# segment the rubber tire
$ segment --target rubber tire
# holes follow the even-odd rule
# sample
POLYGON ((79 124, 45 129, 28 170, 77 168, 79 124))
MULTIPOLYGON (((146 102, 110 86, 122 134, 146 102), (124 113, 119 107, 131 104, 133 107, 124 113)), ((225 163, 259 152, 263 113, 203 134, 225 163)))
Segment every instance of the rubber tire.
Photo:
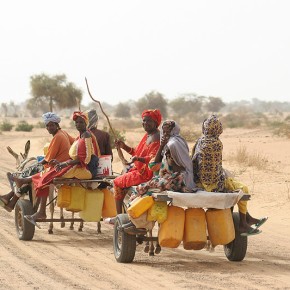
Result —
POLYGON ((115 258, 117 262, 122 263, 131 263, 133 260, 135 256, 136 248, 136 235, 132 235, 128 234, 123 231, 119 232, 118 227, 119 227, 129 222, 129 219, 127 214, 121 214, 117 215, 114 227, 113 243, 114 253, 115 258))
POLYGON ((229 261, 241 261, 245 258, 247 250, 248 239, 247 238, 240 235, 239 228, 239 220, 240 220, 238 211, 233 213, 233 218, 235 230, 235 238, 233 241, 226 245, 224 245, 224 251, 226 256, 229 261))
POLYGON ((23 240, 27 241, 32 240, 35 232, 35 226, 29 222, 23 217, 26 215, 32 215, 34 212, 33 207, 30 201, 28 200, 23 199, 19 199, 16 204, 15 207, 15 224, 16 230, 19 240, 23 240))

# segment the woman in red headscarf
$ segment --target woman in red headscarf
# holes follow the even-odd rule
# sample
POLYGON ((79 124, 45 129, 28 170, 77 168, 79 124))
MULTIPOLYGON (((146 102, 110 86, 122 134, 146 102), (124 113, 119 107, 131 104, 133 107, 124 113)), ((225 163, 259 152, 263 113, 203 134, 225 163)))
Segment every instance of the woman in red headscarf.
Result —
MULTIPOLYGON (((39 176, 32 176, 32 180, 36 194, 36 196, 40 198, 40 208, 34 215, 26 215, 25 218, 30 222, 37 226, 36 221, 39 218, 46 218, 46 203, 49 192, 49 186, 55 177, 89 179, 95 177, 97 169, 97 160, 100 155, 100 151, 95 136, 91 132, 87 130, 88 122, 89 122, 87 114, 82 112, 73 112, 73 119, 75 122, 76 129, 79 131, 79 135, 71 146, 69 152, 70 159, 63 162, 60 162, 55 159, 50 161, 50 164, 55 168, 45 173, 39 178, 39 176)), ((26 184, 31 181, 31 178, 18 178, 14 177, 14 181, 19 188, 24 184, 26 184)))
MULTIPOLYGON (((122 148, 132 156, 131 162, 133 166, 128 172, 114 179, 114 192, 117 212, 118 214, 122 213, 122 206, 124 198, 127 193, 123 190, 131 186, 138 185, 151 179, 154 173, 149 169, 148 165, 150 160, 154 158, 157 152, 160 145, 160 133, 157 127, 160 125, 162 117, 159 110, 145 110, 142 114, 142 124, 144 129, 146 133, 141 140, 137 147, 133 148, 126 145, 123 141, 119 140, 115 141, 116 146, 122 148)), ((113 223, 114 219, 110 219, 109 222, 113 223)))

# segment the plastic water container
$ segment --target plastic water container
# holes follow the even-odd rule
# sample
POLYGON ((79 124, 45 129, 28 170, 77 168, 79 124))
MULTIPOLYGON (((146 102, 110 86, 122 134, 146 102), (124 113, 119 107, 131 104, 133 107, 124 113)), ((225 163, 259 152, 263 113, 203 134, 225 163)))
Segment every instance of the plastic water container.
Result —
POLYGON ((104 194, 101 190, 97 189, 93 190, 86 190, 85 195, 85 203, 84 208, 79 214, 80 218, 87 222, 95 222, 100 221, 102 213, 103 204, 104 200, 104 194))
POLYGON ((44 157, 46 154, 47 154, 50 143, 46 143, 43 148, 44 157))
POLYGON ((97 175, 103 175, 107 176, 112 175, 112 166, 111 161, 112 156, 110 155, 103 155, 99 157, 99 161, 97 171, 97 175))
POLYGON ((225 245, 229 243, 234 240, 235 236, 235 231, 234 226, 231 209, 210 209, 206 211, 206 218, 209 237, 210 240, 213 246, 220 245, 225 245))
POLYGON ((57 200, 57 206, 62 208, 66 208, 70 205, 71 201, 71 187, 67 185, 63 185, 58 189, 57 200))
POLYGON ((163 201, 154 201, 154 202, 153 206, 149 208, 147 218, 148 221, 156 221, 160 224, 164 222, 167 218, 167 202, 163 201))
POLYGON ((151 196, 146 196, 144 197, 138 197, 135 199, 127 210, 128 215, 132 217, 133 218, 137 218, 140 216, 150 208, 154 203, 153 197, 151 196))
POLYGON ((179 246, 183 238, 184 233, 185 213, 184 209, 176 206, 168 206, 167 217, 166 221, 164 221, 161 225, 159 230, 158 237, 159 243, 161 247, 176 248, 179 246))
POLYGON ((108 217, 114 217, 117 215, 115 199, 113 194, 109 189, 105 188, 100 190, 104 193, 104 199, 102 211, 102 216, 103 218, 108 217))
POLYGON ((184 249, 189 250, 200 250, 204 248, 206 244, 207 240, 206 225, 206 218, 205 211, 201 208, 190 208, 185 210, 185 225, 184 230, 183 245, 184 249))
POLYGON ((85 197, 86 189, 80 186, 71 186, 71 200, 70 205, 65 209, 69 211, 78 212, 84 210, 85 201, 85 197))
POLYGON ((44 156, 37 156, 36 158, 38 163, 42 161, 44 158, 44 156))

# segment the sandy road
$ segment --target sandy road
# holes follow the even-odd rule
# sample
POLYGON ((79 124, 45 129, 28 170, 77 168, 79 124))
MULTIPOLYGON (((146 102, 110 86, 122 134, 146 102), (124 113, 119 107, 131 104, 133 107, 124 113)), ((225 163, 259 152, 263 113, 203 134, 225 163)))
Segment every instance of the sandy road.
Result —
MULTIPOLYGON (((226 259, 222 247, 218 246, 213 254, 204 250, 198 251, 184 251, 181 245, 178 249, 163 249, 159 255, 150 257, 143 252, 143 245, 137 247, 136 255, 133 264, 120 264, 115 261, 113 253, 112 239, 113 231, 111 226, 102 224, 102 234, 96 234, 97 223, 86 223, 83 232, 77 232, 77 224, 75 230, 69 230, 68 225, 61 229, 59 224, 55 224, 54 235, 47 234, 48 224, 41 224, 42 229, 36 229, 33 241, 19 241, 16 235, 13 214, 0 209, 0 289, 165 289, 290 289, 290 202, 287 196, 282 195, 283 191, 279 186, 281 176, 281 171, 277 168, 277 172, 270 175, 266 171, 259 172, 259 179, 266 179, 269 185, 275 184, 275 188, 266 191, 256 185, 255 193, 251 202, 251 211, 261 215, 266 213, 270 216, 269 220, 263 227, 263 233, 250 238, 246 259, 242 262, 230 262, 226 259), (265 196, 266 192, 273 192, 275 197, 265 196)), ((17 141, 9 135, 1 135, 0 148, 1 155, 0 160, 0 175, 1 193, 9 190, 5 174, 14 167, 14 160, 5 152, 8 141, 21 152, 24 141, 24 137, 17 141)), ((33 139, 33 143, 42 144, 41 137, 36 133, 33 139)), ((248 179, 246 173, 243 179, 248 179)), ((289 164, 289 160, 282 161, 289 164)))

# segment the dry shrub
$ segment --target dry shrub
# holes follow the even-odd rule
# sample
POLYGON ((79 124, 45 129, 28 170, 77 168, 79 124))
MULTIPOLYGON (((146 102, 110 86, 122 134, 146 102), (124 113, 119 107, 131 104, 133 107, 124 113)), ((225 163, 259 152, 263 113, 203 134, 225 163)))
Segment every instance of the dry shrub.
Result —
POLYGON ((245 146, 240 146, 237 150, 235 154, 233 156, 234 161, 242 165, 250 166, 251 167, 255 167, 260 170, 263 169, 265 169, 268 163, 268 161, 267 157, 262 155, 258 152, 250 153, 248 152, 245 146))
POLYGON ((270 125, 273 130, 273 134, 281 137, 285 137, 290 138, 290 124, 285 123, 281 122, 272 122, 270 125))
POLYGON ((193 131, 187 128, 186 129, 182 129, 180 134, 181 134, 182 137, 188 142, 193 142, 197 141, 197 139, 201 136, 201 132, 199 132, 193 131))

